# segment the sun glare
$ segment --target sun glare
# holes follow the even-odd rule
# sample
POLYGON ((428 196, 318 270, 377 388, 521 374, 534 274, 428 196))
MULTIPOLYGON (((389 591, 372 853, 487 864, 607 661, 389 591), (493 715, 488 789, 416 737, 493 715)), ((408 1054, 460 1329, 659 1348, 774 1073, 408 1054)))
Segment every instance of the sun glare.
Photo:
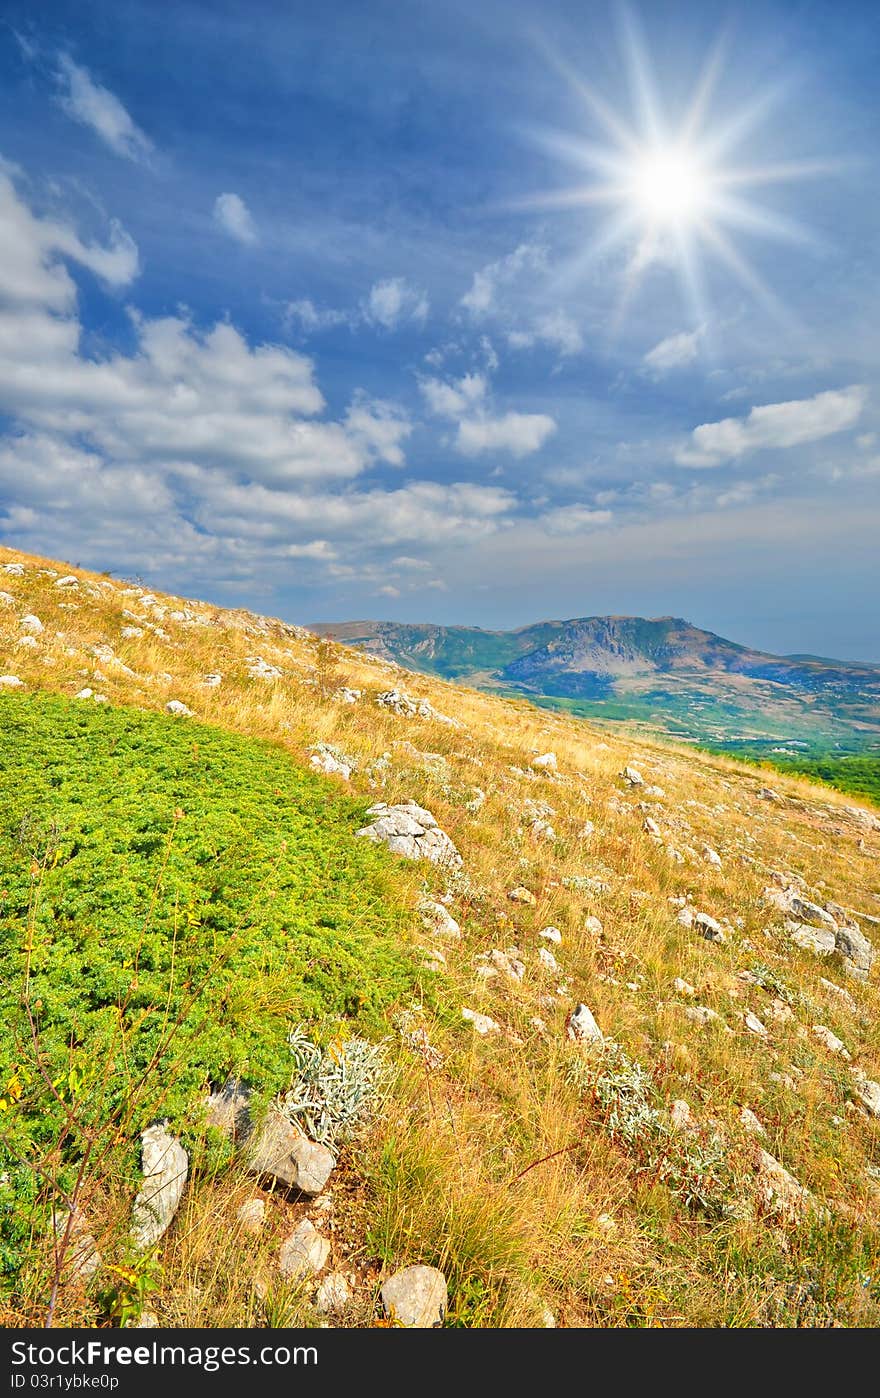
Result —
POLYGON ((792 243, 811 241, 806 228, 748 198, 750 188, 838 173, 840 162, 786 161, 764 164, 729 164, 729 158, 766 116, 783 87, 758 93, 744 106, 710 115, 710 105, 721 71, 721 44, 716 45, 694 87, 690 103, 674 122, 668 119, 643 41, 633 22, 624 29, 625 54, 639 120, 631 125, 557 55, 544 51, 584 104, 586 123, 581 133, 534 132, 535 140, 557 159, 576 167, 577 183, 517 201, 517 207, 536 209, 608 208, 608 217, 597 227, 591 218, 592 232, 559 277, 569 285, 615 248, 627 253, 614 327, 618 324, 650 266, 676 269, 696 324, 708 321, 701 253, 708 253, 779 319, 790 324, 791 318, 737 245, 736 234, 758 235, 792 243))
POLYGON ((652 152, 634 164, 631 184, 633 201, 650 222, 669 225, 685 225, 693 222, 700 214, 706 203, 708 180, 695 158, 688 151, 662 150, 652 152))

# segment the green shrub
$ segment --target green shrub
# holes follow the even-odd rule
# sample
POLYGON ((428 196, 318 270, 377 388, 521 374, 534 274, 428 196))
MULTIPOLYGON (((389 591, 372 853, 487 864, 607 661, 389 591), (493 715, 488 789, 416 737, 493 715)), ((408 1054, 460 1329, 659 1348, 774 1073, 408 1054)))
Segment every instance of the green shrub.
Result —
POLYGON ((0 934, 4 971, 0 987, 0 1106, 2 1263, 10 1267, 26 1230, 13 1205, 33 1203, 32 1166, 47 1160, 63 1193, 86 1146, 111 1120, 132 1164, 136 1133, 160 1114, 185 1131, 208 1085, 242 1076, 264 1095, 289 1087, 292 1068, 288 1037, 291 1021, 356 1022, 369 1033, 381 1030, 385 1010, 413 987, 415 963, 403 945, 410 915, 402 902, 407 880, 385 851, 352 835, 363 822, 363 804, 337 793, 275 746, 162 715, 35 696, 0 698, 0 934))

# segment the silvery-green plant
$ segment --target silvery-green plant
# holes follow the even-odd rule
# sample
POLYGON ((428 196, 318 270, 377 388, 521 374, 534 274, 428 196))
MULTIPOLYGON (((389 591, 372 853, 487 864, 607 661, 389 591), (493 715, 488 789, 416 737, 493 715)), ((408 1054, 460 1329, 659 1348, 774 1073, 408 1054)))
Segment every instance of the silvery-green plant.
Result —
POLYGON ((293 1063, 291 1086, 281 1099, 280 1108, 289 1120, 302 1128, 311 1139, 330 1146, 350 1138, 374 1111, 389 1081, 389 1063, 383 1044, 371 1044, 358 1037, 335 1041, 325 1048, 313 1041, 300 1025, 289 1033, 288 1040, 293 1063))
POLYGON ((691 1209, 700 1209, 717 1217, 733 1216, 737 1209, 724 1196, 731 1182, 724 1140, 715 1132, 690 1136, 674 1131, 667 1115, 658 1104, 657 1092, 650 1075, 615 1043, 606 1043, 599 1059, 577 1055, 568 1065, 568 1078, 581 1092, 591 1092, 603 1113, 605 1127, 611 1137, 624 1147, 691 1209))

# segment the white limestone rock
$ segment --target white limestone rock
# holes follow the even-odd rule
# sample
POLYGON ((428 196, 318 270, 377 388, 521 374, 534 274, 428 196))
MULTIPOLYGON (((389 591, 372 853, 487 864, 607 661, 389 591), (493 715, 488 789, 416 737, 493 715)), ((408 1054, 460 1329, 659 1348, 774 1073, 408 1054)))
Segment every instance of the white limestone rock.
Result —
POLYGON ((450 940, 456 941, 461 939, 461 929, 460 925, 443 904, 433 899, 425 897, 419 902, 419 910, 423 927, 427 930, 450 940))
POLYGON ((160 1239, 168 1229, 178 1209, 188 1175, 189 1162, 187 1154, 178 1139, 169 1134, 166 1123, 156 1123, 141 1134, 143 1183, 133 1206, 132 1242, 139 1249, 147 1249, 160 1239))
POLYGON ((331 1249, 329 1241, 318 1231, 309 1219, 302 1219, 281 1246, 279 1264, 281 1275, 288 1280, 302 1280, 319 1272, 325 1265, 329 1257, 331 1249))
POLYGON ((489 1016, 474 1011, 469 1008, 463 1007, 461 1013, 464 1020, 472 1024, 474 1031, 479 1035, 484 1036, 500 1032, 500 1025, 489 1016))
POLYGON ((831 1053, 847 1061, 851 1061, 851 1055, 842 1041, 827 1027, 823 1025, 813 1025, 811 1031, 813 1038, 831 1053))
POLYGON ((579 1003, 569 1017, 566 1026, 566 1033, 569 1040, 576 1043, 585 1044, 604 1044, 604 1037, 592 1013, 585 1003, 579 1003))
POLYGON ((417 1264, 399 1270, 383 1284, 380 1294, 385 1316, 393 1322, 405 1328, 436 1328, 442 1325, 448 1306, 448 1290, 445 1276, 437 1268, 417 1264))
POLYGON ((449 836, 438 825, 432 814, 411 801, 390 806, 382 801, 369 808, 367 814, 373 817, 372 824, 357 831, 357 835, 388 846, 394 852, 412 860, 425 859, 444 867, 461 868, 462 858, 449 836))
POLYGON ((273 1108, 268 1113, 251 1147, 248 1160, 248 1170, 252 1175, 272 1177, 285 1185, 309 1195, 319 1195, 324 1188, 336 1164, 335 1158, 327 1146, 311 1141, 280 1112, 273 1108))

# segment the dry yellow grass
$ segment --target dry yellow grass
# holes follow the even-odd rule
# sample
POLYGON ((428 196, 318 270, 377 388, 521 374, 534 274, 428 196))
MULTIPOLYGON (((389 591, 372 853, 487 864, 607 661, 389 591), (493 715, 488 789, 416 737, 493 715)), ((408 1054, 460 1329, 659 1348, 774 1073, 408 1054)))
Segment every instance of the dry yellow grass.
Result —
MULTIPOLYGON (((880 836, 852 799, 801 780, 773 776, 779 803, 758 797, 769 776, 723 759, 630 737, 380 664, 275 621, 163 596, 140 587, 4 550, 0 562, 24 565, 21 577, 0 571, 0 587, 14 599, 0 609, 0 672, 72 697, 86 685, 115 703, 157 708, 179 699, 204 722, 276 741, 299 763, 322 741, 355 761, 351 782, 327 781, 389 803, 412 798, 432 812, 464 856, 460 878, 424 865, 424 891, 445 894, 464 934, 461 942, 422 941, 446 956, 446 971, 424 973, 439 1008, 411 1007, 444 1064, 431 1069, 399 1043, 400 1074, 388 1110, 343 1167, 354 1181, 339 1233, 342 1264, 356 1269, 359 1289, 345 1324, 368 1324, 382 1268, 422 1259, 444 1267, 452 1283, 451 1321, 463 1325, 542 1325, 548 1308, 560 1325, 874 1324, 880 1315, 876 1222, 880 1208, 879 1126, 852 1102, 853 1071, 811 1035, 817 1022, 837 1033, 867 1078, 880 1078, 876 982, 848 979, 838 957, 825 962, 789 942, 781 913, 762 896, 776 873, 802 878, 809 897, 846 906, 879 942, 880 836), (589 1005, 604 1033, 649 1074, 662 1112, 679 1098, 689 1103, 700 1146, 720 1132, 729 1166, 730 1213, 688 1207, 644 1157, 610 1132, 598 1100, 572 1083, 565 1017, 580 1000, 589 1005), (764 1123, 763 1145, 815 1196, 816 1206, 799 1221, 762 1210, 754 1175, 755 1140, 739 1121, 746 1106, 764 1123), (377 705, 375 696, 396 685, 457 721, 400 718, 377 705), (725 944, 709 942, 677 920, 676 897, 729 925, 725 944), (522 981, 480 975, 482 954, 516 947, 526 968, 522 981), (481 1037, 459 1018, 462 1005, 491 1016, 500 1032, 481 1037), (619 778, 628 763, 663 794, 647 795, 619 778), (716 1010, 722 1022, 702 1026, 685 1015, 688 1003, 716 1010), (27 612, 44 624, 33 647, 20 644, 27 612), (271 681, 249 675, 251 656, 283 672, 271 681), (822 984, 825 977, 852 993, 856 1010, 822 984), (542 945, 558 957, 558 973, 538 963, 542 945), (556 754, 556 771, 529 765, 548 750, 556 754), (744 1026, 747 1011, 766 1024, 766 1038, 744 1026), (537 936, 548 924, 562 932, 558 947, 537 936), (508 898, 517 885, 534 894, 534 906, 508 898), (362 691, 356 704, 338 698, 343 685, 362 691), (677 977, 695 988, 691 1000, 673 988, 677 977), (660 828, 659 840, 643 828, 648 815, 660 828), (224 677, 215 689, 202 682, 211 671, 224 677), (77 587, 55 586, 72 573, 77 587)), ((229 1221, 246 1185, 236 1177, 194 1183, 165 1247, 163 1284, 150 1304, 165 1324, 222 1325, 304 1324, 312 1313, 308 1292, 280 1293, 272 1268, 283 1216, 259 1240, 243 1239, 229 1221)))

